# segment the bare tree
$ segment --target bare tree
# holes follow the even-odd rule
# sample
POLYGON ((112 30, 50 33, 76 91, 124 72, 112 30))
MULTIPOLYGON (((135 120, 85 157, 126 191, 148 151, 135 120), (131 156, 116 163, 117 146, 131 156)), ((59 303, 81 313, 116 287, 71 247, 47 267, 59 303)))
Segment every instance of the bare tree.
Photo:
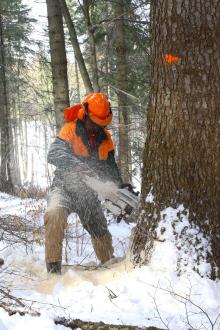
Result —
POLYGON ((97 64, 96 47, 94 34, 94 30, 92 28, 92 24, 90 14, 90 9, 92 1, 90 0, 83 0, 83 10, 85 18, 88 36, 88 37, 90 48, 91 64, 93 81, 94 91, 97 91, 97 93, 100 89, 98 78, 98 68, 97 64))
POLYGON ((63 109, 69 106, 69 93, 68 89, 67 68, 67 61, 66 56, 64 35, 63 26, 62 14, 60 6, 59 0, 47 0, 48 23, 49 35, 50 49, 51 57, 52 73, 53 85, 54 99, 56 122, 57 130, 62 126, 63 122, 63 109))
MULTIPOLYGON (((121 171, 123 179, 127 182, 131 182, 131 152, 129 147, 128 128, 129 121, 128 106, 128 101, 126 93, 128 90, 128 83, 127 60, 127 49, 126 40, 125 25, 123 20, 118 20, 116 23, 116 35, 115 42, 116 60, 117 72, 116 76, 118 92, 117 91, 118 102, 119 124, 119 144, 118 161, 119 167, 121 171)), ((117 0, 114 5, 115 15, 118 18, 122 18, 125 12, 125 8, 126 8, 128 4, 126 0, 120 1, 117 0)))
POLYGON ((58 0, 60 4, 63 16, 64 16, 68 29, 70 37, 71 42, 73 47, 76 60, 78 64, 80 73, 87 93, 89 93, 93 92, 93 88, 88 73, 80 48, 74 24, 73 22, 65 0, 58 0))
POLYGON ((2 16, 0 12, 0 121, 1 143, 1 166, 0 170, 1 178, 1 189, 5 191, 11 191, 13 186, 12 181, 10 169, 10 137, 9 116, 9 112, 7 86, 6 75, 5 66, 6 68, 5 59, 6 55, 5 54, 5 45, 3 25, 2 16))

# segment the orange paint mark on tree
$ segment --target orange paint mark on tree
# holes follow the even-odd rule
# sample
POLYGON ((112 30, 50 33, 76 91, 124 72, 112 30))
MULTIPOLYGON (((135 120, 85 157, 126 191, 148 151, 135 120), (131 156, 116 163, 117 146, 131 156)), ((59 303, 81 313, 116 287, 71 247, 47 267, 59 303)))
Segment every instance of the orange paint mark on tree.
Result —
POLYGON ((182 59, 178 56, 176 56, 172 54, 165 54, 163 57, 164 62, 168 64, 176 64, 177 62, 181 60, 182 59))

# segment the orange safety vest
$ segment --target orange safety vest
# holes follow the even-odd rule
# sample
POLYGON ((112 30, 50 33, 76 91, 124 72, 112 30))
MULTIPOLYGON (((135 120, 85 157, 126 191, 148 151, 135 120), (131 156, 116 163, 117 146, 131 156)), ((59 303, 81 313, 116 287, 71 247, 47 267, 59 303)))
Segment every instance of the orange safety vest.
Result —
MULTIPOLYGON (((85 157, 89 157, 90 155, 88 150, 81 137, 80 136, 76 134, 76 130, 77 120, 75 120, 75 121, 67 123, 66 123, 60 131, 58 135, 58 137, 68 142, 72 148, 73 151, 75 155, 85 157)), ((99 160, 107 160, 108 157, 108 153, 114 150, 114 147, 111 135, 108 130, 104 129, 104 131, 108 139, 104 139, 99 146, 98 149, 99 160)))

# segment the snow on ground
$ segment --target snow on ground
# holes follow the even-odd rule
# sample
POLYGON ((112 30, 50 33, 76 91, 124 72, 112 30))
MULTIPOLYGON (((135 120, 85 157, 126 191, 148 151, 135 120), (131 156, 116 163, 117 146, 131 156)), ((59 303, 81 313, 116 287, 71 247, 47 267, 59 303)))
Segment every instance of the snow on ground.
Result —
MULTIPOLYGON (((139 326, 155 326, 172 330, 189 329, 220 329, 220 321, 218 317, 220 312, 220 282, 215 282, 199 275, 186 267, 185 274, 179 274, 175 268, 177 260, 181 259, 185 262, 183 256, 178 255, 174 247, 174 239, 169 226, 171 220, 174 222, 180 210, 168 209, 162 215, 163 221, 158 231, 160 238, 155 246, 151 263, 147 266, 133 270, 125 259, 121 258, 128 250, 129 238, 133 225, 129 225, 123 222, 117 224, 109 218, 109 229, 112 233, 117 261, 100 268, 94 267, 97 263, 91 244, 89 236, 84 232, 76 215, 72 214, 69 218, 69 224, 67 232, 67 238, 64 243, 63 272, 61 276, 50 275, 46 273, 44 262, 44 248, 42 236, 43 212, 46 204, 44 200, 36 201, 29 199, 20 199, 4 194, 0 194, 0 217, 11 215, 25 218, 28 224, 34 224, 31 233, 27 232, 28 243, 14 240, 10 243, 10 235, 5 232, 0 232, 0 256, 5 259, 5 264, 0 270, 0 288, 10 288, 10 294, 23 299, 22 302, 41 313, 40 317, 15 315, 10 316, 0 307, 0 330, 17 329, 24 329, 30 326, 32 330, 39 329, 45 330, 60 329, 65 328, 54 324, 53 319, 59 317, 96 321, 117 324, 127 324, 139 326), (210 325, 216 321, 214 328, 210 325)), ((180 225, 181 229, 186 227, 187 219, 183 217, 180 225)), ((187 235, 195 235, 196 228, 192 232, 188 227, 187 235)), ((204 276, 208 268, 203 261, 204 276)), ((195 251, 191 250, 193 260, 195 251)), ((186 240, 186 249, 190 248, 186 240)))

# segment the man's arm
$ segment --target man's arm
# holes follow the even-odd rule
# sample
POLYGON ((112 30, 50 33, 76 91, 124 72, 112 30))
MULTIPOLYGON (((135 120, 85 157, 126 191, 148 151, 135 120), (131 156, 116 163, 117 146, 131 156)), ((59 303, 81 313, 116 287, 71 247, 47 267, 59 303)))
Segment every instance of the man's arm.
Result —
POLYGON ((90 165, 87 169, 88 164, 87 163, 88 160, 83 161, 82 159, 75 156, 71 147, 68 142, 58 137, 56 137, 54 141, 51 145, 49 150, 47 159, 49 163, 57 167, 57 169, 62 170, 69 173, 67 174, 77 173, 73 170, 80 167, 84 174, 86 170, 90 171, 90 176, 93 170, 97 174, 105 180, 110 180, 115 182, 120 186, 123 182, 118 167, 115 160, 114 151, 109 152, 107 160, 100 161, 94 160, 90 160, 90 165))
POLYGON ((114 150, 110 151, 112 152, 109 152, 107 160, 98 160, 100 161, 95 160, 91 160, 91 165, 94 171, 99 175, 100 179, 104 180, 105 181, 112 181, 119 185, 121 185, 123 182, 117 165, 115 159, 114 154, 114 150))
POLYGON ((75 166, 82 165, 82 162, 75 156, 74 155, 69 143, 62 139, 58 137, 56 137, 54 141, 51 145, 48 154, 47 158, 48 162, 49 163, 55 166, 60 169, 66 169, 64 170, 73 169, 75 166))
MULTIPOLYGON (((114 181, 116 181, 120 184, 124 183, 123 182, 121 175, 116 162, 115 160, 114 151, 112 151, 108 154, 108 158, 106 162, 108 167, 109 167, 109 171, 108 172, 110 177, 112 177, 114 181)), ((107 175, 108 177, 108 174, 107 175)))

